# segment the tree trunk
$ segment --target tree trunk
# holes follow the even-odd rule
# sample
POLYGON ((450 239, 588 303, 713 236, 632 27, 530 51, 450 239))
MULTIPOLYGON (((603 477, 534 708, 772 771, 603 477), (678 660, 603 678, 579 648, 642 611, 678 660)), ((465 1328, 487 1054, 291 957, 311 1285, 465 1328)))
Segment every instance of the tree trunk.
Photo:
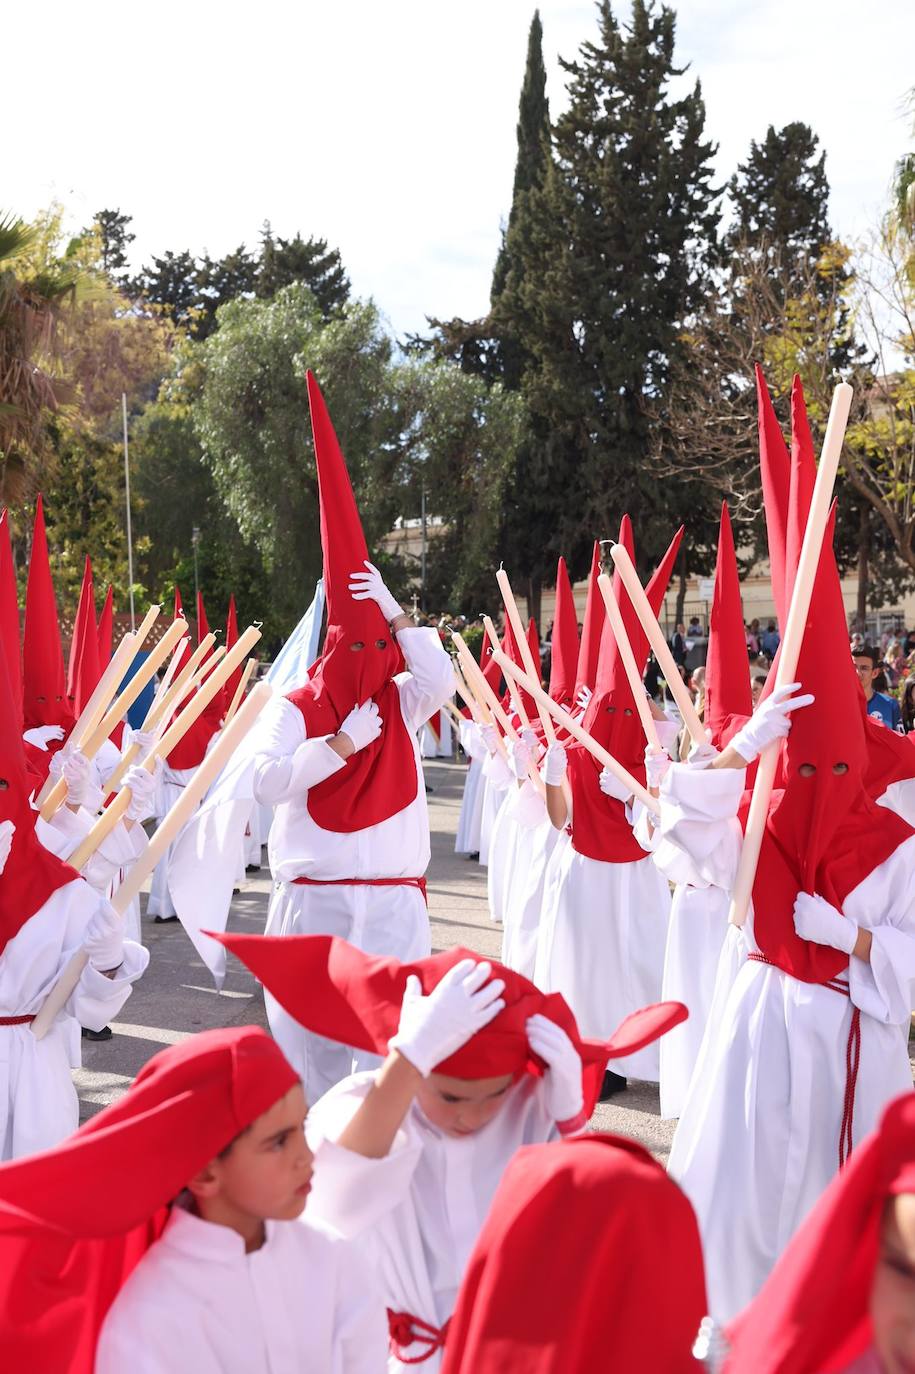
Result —
POLYGON ((675 611, 675 624, 685 623, 684 616, 684 610, 687 587, 687 572, 686 549, 682 546, 678 557, 679 575, 675 611))
POLYGON ((527 599, 529 617, 533 618, 538 630, 538 635, 542 636, 541 623, 542 579, 538 576, 533 576, 528 579, 527 599))
POLYGON ((863 502, 860 509, 859 540, 857 567, 857 583, 856 630, 865 635, 869 584, 870 526, 870 510, 863 502))

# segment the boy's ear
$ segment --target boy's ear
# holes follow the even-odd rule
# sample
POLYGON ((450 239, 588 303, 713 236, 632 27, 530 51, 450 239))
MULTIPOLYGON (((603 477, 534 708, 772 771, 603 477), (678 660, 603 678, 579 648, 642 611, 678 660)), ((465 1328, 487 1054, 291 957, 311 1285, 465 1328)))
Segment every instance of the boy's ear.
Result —
POLYGON ((218 1160, 213 1159, 202 1168, 188 1181, 186 1187, 194 1197, 211 1198, 218 1194, 221 1186, 220 1173, 218 1167, 218 1160))

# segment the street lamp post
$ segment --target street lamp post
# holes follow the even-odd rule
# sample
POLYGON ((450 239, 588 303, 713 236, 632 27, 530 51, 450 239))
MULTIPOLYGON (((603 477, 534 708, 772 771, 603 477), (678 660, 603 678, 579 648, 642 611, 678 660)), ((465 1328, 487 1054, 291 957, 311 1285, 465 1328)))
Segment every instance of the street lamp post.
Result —
MULTIPOLYGON (((198 560, 198 549, 200 538, 200 528, 195 525, 192 529, 192 541, 194 565, 195 593, 195 617, 199 603, 199 583, 198 560)), ((199 638, 199 626, 198 628, 198 640, 199 638)))

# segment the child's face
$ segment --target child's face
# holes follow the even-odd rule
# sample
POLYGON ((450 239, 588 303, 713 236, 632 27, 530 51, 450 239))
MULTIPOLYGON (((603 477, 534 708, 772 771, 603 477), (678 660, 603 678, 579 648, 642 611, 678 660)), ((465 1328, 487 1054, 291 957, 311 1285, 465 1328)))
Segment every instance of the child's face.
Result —
POLYGON ((874 1344, 886 1374, 915 1374, 915 1194, 904 1194, 889 1200, 884 1213, 880 1238, 880 1251, 871 1292, 870 1309, 874 1333, 874 1344))
POLYGON ((453 1137, 463 1137, 475 1134, 498 1114, 503 1106, 514 1079, 510 1074, 492 1078, 468 1080, 432 1073, 422 1083, 417 1093, 417 1099, 427 1119, 446 1134, 453 1137))
POLYGON ((201 1214, 207 1219, 230 1225, 244 1233, 250 1220, 290 1220, 299 1216, 305 1207, 313 1170, 313 1157, 305 1138, 304 1129, 307 1107, 301 1085, 296 1085, 238 1137, 226 1154, 213 1160, 190 1185, 201 1214))

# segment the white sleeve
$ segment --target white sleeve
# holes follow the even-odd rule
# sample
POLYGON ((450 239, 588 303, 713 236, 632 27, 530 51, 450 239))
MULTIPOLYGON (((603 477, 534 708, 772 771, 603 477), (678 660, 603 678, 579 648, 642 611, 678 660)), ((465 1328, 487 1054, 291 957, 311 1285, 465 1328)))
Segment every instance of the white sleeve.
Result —
POLYGON ((461 723, 459 731, 459 736, 461 747, 469 759, 485 759, 488 755, 488 750, 483 740, 480 728, 476 722, 464 718, 461 723))
POLYGON ((270 704, 258 726, 258 750, 254 764, 253 790, 255 799, 262 804, 274 805, 290 800, 345 767, 345 761, 327 745, 326 736, 308 741, 302 713, 290 702, 282 698, 270 704))
POLYGON ((487 756, 483 766, 483 773, 493 787, 497 789, 505 789, 516 780, 505 758, 498 752, 487 756))
POLYGON ((417 731, 455 692, 455 677, 450 657, 443 647, 437 631, 430 627, 413 627, 398 631, 397 640, 405 659, 408 672, 395 679, 399 689, 402 713, 411 731, 417 731))
POLYGON ((658 828, 660 839, 655 851, 655 862, 672 880, 702 887, 713 885, 730 891, 737 870, 743 834, 736 815, 745 785, 745 769, 701 769, 677 763, 671 765, 660 787, 661 814, 658 828), (676 851, 688 860, 688 864, 678 863, 676 851))
POLYGON ((365 1157, 337 1144, 339 1136, 357 1111, 374 1080, 374 1074, 362 1074, 334 1086, 309 1112, 307 1126, 308 1141, 315 1154, 314 1175, 308 1206, 309 1216, 327 1224, 344 1236, 351 1238, 369 1229, 407 1197, 422 1147, 410 1131, 408 1118, 397 1134, 388 1155, 379 1159, 365 1157))
POLYGON ((389 1337, 385 1300, 377 1277, 355 1243, 340 1240, 339 1244, 345 1247, 345 1263, 339 1270, 341 1281, 338 1289, 334 1326, 334 1347, 340 1358, 338 1367, 341 1374, 379 1374, 387 1368, 389 1337))
POLYGON ((871 930, 872 942, 870 960, 865 961, 852 956, 849 961, 850 1000, 864 1013, 883 1023, 908 1027, 915 994, 915 839, 913 835, 851 892, 843 905, 844 913, 855 920, 858 912, 867 917, 858 923, 871 930))

